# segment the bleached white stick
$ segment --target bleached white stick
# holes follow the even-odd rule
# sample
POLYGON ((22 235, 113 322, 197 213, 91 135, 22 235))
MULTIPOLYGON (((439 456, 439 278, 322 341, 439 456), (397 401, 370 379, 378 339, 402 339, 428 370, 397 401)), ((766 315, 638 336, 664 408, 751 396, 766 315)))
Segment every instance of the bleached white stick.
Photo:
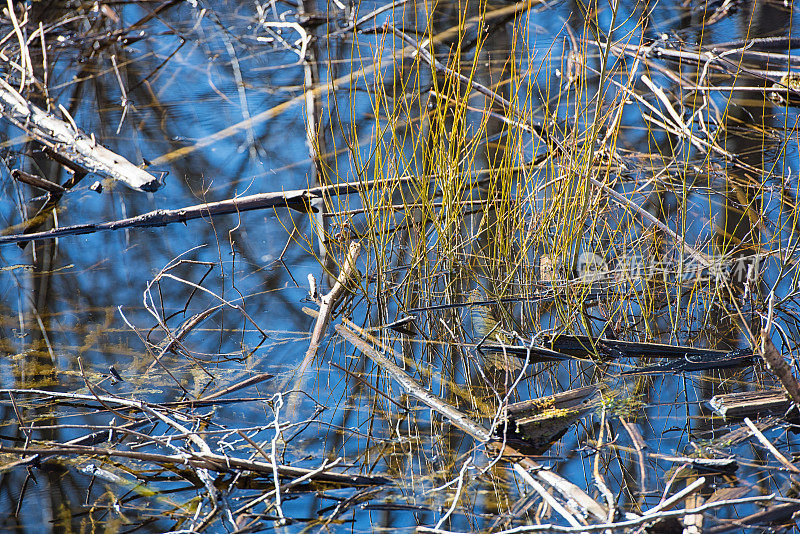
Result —
POLYGON ((28 101, 15 89, 0 78, 0 113, 9 121, 62 157, 92 172, 121 182, 133 189, 146 192, 156 191, 162 185, 156 177, 135 165, 122 156, 97 143, 93 135, 87 135, 75 125, 56 117, 28 101))

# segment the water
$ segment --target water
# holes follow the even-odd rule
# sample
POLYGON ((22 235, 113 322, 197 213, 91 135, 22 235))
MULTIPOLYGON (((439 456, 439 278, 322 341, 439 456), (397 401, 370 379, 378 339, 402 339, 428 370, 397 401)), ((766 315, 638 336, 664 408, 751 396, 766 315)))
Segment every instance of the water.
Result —
MULTIPOLYGON (((436 525, 451 505, 461 468, 469 457, 477 467, 465 471, 467 492, 444 527, 459 531, 485 529, 527 491, 502 461, 494 466, 471 439, 411 398, 331 329, 302 384, 293 376, 305 355, 314 321, 302 308, 319 308, 308 300, 307 274, 313 273, 327 291, 312 214, 279 208, 214 217, 156 228, 109 231, 0 247, 0 304, 3 387, 123 397, 155 404, 202 397, 263 372, 276 377, 222 397, 244 401, 195 408, 193 421, 169 412, 179 423, 202 433, 217 452, 263 459, 235 430, 241 429, 270 456, 276 418, 286 425, 275 445, 282 463, 314 469, 325 459, 342 458, 343 472, 389 476, 397 485, 355 489, 316 485, 283 495, 281 509, 263 504, 229 518, 224 513, 272 489, 270 477, 213 473, 219 514, 203 482, 180 468, 126 459, 69 455, 4 469, 0 495, 4 529, 23 531, 95 529, 161 531, 194 528, 215 532, 273 528, 282 512, 293 531, 318 527, 361 531, 436 525), (181 339, 178 350, 159 355, 164 344, 191 317, 222 304, 181 339), (295 384, 305 393, 288 394, 295 384)), ((163 187, 154 193, 137 192, 106 180, 102 195, 88 190, 97 177, 89 175, 60 199, 57 226, 108 221, 250 194, 312 187, 322 172, 327 183, 460 168, 472 172, 491 165, 497 141, 510 138, 518 160, 530 161, 545 146, 529 132, 506 134, 496 118, 482 126, 484 97, 471 97, 461 139, 476 138, 475 146, 446 159, 447 134, 459 130, 449 114, 438 134, 435 114, 420 125, 419 113, 441 103, 427 93, 432 72, 413 65, 384 69, 319 96, 318 138, 327 156, 317 166, 309 157, 298 27, 259 23, 296 20, 295 8, 265 3, 208 2, 167 5, 151 18, 156 3, 55 8, 28 15, 46 28, 49 97, 106 146, 154 173, 166 173, 163 187), (384 109, 409 122, 394 139, 374 110, 376 84, 393 94, 384 109), (100 42, 107 32, 128 28, 142 17, 131 44, 100 42), (253 117, 257 119, 228 136, 225 129, 253 117)), ((773 340, 788 355, 795 347, 793 264, 785 263, 792 235, 797 163, 795 110, 766 104, 762 92, 751 102, 732 102, 725 120, 707 125, 721 145, 767 177, 756 194, 743 185, 755 175, 641 120, 643 105, 626 106, 610 176, 629 182, 617 187, 703 250, 772 250, 779 259, 764 260, 760 291, 745 298, 710 284, 684 287, 680 296, 674 271, 662 281, 626 281, 580 322, 580 297, 569 292, 558 305, 490 305, 491 321, 526 334, 550 328, 592 329, 638 340, 726 348, 749 345, 742 322, 730 319, 737 304, 757 334, 766 291, 775 284, 784 298, 773 340), (757 219, 741 216, 748 194, 757 219)), ((486 333, 470 307, 412 312, 416 308, 535 293, 533 268, 543 251, 568 263, 576 247, 601 253, 613 267, 633 243, 685 260, 632 211, 611 203, 595 218, 581 219, 579 203, 561 219, 509 230, 514 247, 494 249, 483 225, 502 216, 468 212, 466 199, 485 201, 487 196, 438 179, 439 190, 457 200, 426 226, 421 209, 403 231, 403 216, 360 215, 328 221, 331 255, 340 259, 349 234, 363 237, 361 289, 342 313, 361 326, 374 327, 414 314, 418 337, 373 331, 421 367, 409 370, 433 392, 488 423, 496 398, 517 376, 484 369, 471 345, 486 333)), ((598 76, 590 76, 579 99, 581 119, 573 121, 576 99, 555 101, 566 40, 563 24, 579 7, 567 3, 535 7, 527 24, 503 23, 485 34, 474 77, 489 86, 508 76, 510 54, 519 68, 517 104, 540 120, 554 114, 553 128, 577 124, 568 146, 592 128, 598 76)), ((716 392, 777 384, 758 369, 663 377, 636 383, 640 406, 608 413, 618 443, 631 445, 618 416, 635 422, 652 452, 688 455, 738 425, 712 420, 703 402, 716 392)), ((61 402, 19 393, 3 396, 3 446, 64 442, 141 414, 98 402, 61 402)), ((659 4, 643 37, 664 40, 665 48, 694 49, 694 44, 765 35, 794 35, 788 8, 760 3, 708 25, 703 33, 698 8, 659 4)), ((4 229, 19 225, 37 206, 26 201, 39 193, 14 182, 9 171, 19 168, 62 184, 69 175, 3 122, 0 212, 4 229)), ((595 365, 587 361, 532 366, 511 400, 522 400, 604 380, 632 397, 636 388, 615 375, 637 361, 595 365)), ((635 454, 604 449, 604 478, 626 510, 655 506, 674 473, 675 461, 648 456, 645 489, 624 479, 638 476, 635 454)), ((311 28, 321 84, 389 56, 392 34, 327 39, 323 30, 311 28)), ((597 497, 592 472, 596 455, 587 440, 598 438, 600 412, 581 419, 547 452, 556 471, 597 497)), ((512 192, 533 220, 569 197, 535 185, 588 167, 578 149, 573 165, 557 160, 527 180, 507 171, 512 192)), ((765 493, 779 491, 788 477, 748 463, 753 454, 744 446, 726 448, 744 463, 737 476, 710 477, 705 499, 717 488, 756 485, 765 493)), ((177 431, 161 421, 136 429, 163 442, 134 448, 141 435, 95 446, 173 454, 166 436, 177 431)), ((638 45, 642 7, 621 3, 615 38, 638 45)), ((405 15, 384 13, 373 24, 406 18, 405 31, 425 29, 424 6, 407 3, 405 15)), ((457 24, 460 7, 442 3, 429 21, 437 33, 457 24)), ((330 200, 334 210, 357 210, 378 200, 375 192, 368 202, 356 195, 330 200)), ((38 36, 28 45, 37 80, 44 80, 38 36)), ((675 83, 651 66, 647 72, 657 85, 677 91, 675 83)), ((795 437, 773 431, 783 453, 792 455, 795 437)), ((731 94, 716 91, 708 104, 724 110, 731 94)), ((726 508, 718 517, 753 513, 755 505, 726 508)), ((475 47, 465 44, 461 64, 468 75, 475 47)), ((438 59, 449 64, 457 47, 438 46, 438 59)), ((606 4, 597 19, 604 32, 613 20, 606 4)), ((11 35, 6 54, 18 61, 18 41, 11 35)), ((3 74, 19 84, 19 72, 7 64, 3 74)), ((457 91, 442 78, 435 81, 440 92, 457 91)), ((606 81, 608 107, 619 91, 606 81)), ((400 188, 382 200, 402 204, 400 188)), ((379 6, 363 2, 358 17, 379 6)), ((580 200, 580 184, 565 188, 580 200)), ((44 107, 40 92, 25 94, 44 107)), ((658 57, 652 64, 679 68, 658 57)), ((685 62, 686 77, 698 65, 685 62)), ((600 70, 596 54, 587 63, 600 70)), ((647 97, 665 115, 664 104, 647 97)), ((3 465, 21 457, 6 454, 3 465)))

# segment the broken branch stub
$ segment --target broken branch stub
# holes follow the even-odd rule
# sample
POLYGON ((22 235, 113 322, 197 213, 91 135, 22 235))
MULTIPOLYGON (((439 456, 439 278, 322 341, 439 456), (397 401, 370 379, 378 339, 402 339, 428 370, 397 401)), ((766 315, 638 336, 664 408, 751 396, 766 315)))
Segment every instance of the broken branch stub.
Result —
POLYGON ((135 190, 146 192, 154 192, 162 185, 156 177, 135 165, 122 156, 106 148, 97 142, 93 136, 88 135, 69 122, 62 120, 31 103, 5 81, 0 78, 0 113, 9 121, 24 131, 30 136, 61 157, 93 173, 116 180, 135 190))

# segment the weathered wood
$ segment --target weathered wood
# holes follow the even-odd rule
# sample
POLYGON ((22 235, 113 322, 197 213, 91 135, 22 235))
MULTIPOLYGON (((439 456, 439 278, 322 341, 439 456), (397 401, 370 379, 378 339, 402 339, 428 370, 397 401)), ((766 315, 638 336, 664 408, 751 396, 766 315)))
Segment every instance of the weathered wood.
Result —
POLYGON ((311 209, 311 200, 319 198, 355 193, 377 187, 389 185, 399 185, 417 178, 411 176, 360 182, 351 182, 305 189, 255 194, 221 201, 201 204, 170 210, 155 210, 135 217, 102 223, 89 223, 58 228, 48 231, 26 234, 19 234, 0 236, 0 245, 26 241, 31 241, 75 235, 89 234, 97 231, 155 227, 207 217, 275 207, 287 207, 306 212, 311 209))
POLYGON ((745 417, 754 417, 761 413, 784 413, 790 408, 791 402, 784 390, 770 390, 768 391, 747 391, 716 395, 710 399, 709 404, 715 413, 727 420, 741 419, 745 417))
POLYGON ((595 385, 590 385, 543 397, 536 398, 511 404, 507 408, 507 412, 509 416, 519 419, 539 415, 543 410, 556 409, 567 409, 579 407, 583 407, 591 403, 595 396, 600 390, 599 386, 595 385))
POLYGON ((61 157, 90 172, 119 181, 133 189, 145 192, 154 192, 162 185, 156 177, 135 165, 122 156, 106 148, 96 141, 93 135, 87 135, 74 124, 58 118, 28 101, 8 83, 0 78, 0 112, 5 118, 61 157))
POLYGON ((544 454, 554 442, 560 439, 572 424, 598 406, 601 400, 599 385, 591 385, 547 396, 510 404, 507 408, 507 419, 498 425, 496 432, 506 428, 506 438, 513 442, 517 449, 525 453, 544 454))

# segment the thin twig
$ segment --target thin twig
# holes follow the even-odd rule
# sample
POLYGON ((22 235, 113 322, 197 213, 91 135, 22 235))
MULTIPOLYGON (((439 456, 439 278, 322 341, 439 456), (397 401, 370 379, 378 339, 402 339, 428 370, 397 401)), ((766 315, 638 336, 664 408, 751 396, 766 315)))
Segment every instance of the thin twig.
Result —
POLYGON ((763 434, 754 424, 749 417, 745 417, 744 421, 752 433, 764 447, 768 449, 777 460, 787 469, 793 473, 800 474, 800 470, 782 454, 777 449, 763 434))

